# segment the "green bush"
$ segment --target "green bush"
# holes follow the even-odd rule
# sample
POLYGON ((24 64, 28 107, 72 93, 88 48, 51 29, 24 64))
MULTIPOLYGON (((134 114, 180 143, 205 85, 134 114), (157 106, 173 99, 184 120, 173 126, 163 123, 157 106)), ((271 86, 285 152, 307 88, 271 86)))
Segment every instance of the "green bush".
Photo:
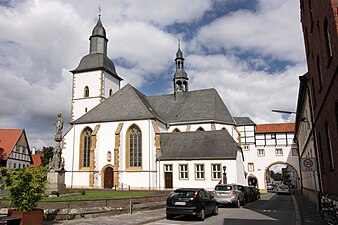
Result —
POLYGON ((25 167, 26 168, 10 170, 5 168, 0 168, 1 179, 9 192, 9 198, 12 206, 19 211, 31 211, 38 206, 37 204, 41 199, 46 189, 47 179, 47 170, 43 167, 39 167, 35 168, 25 167))
POLYGON ((81 190, 78 192, 82 195, 85 195, 85 190, 81 190))

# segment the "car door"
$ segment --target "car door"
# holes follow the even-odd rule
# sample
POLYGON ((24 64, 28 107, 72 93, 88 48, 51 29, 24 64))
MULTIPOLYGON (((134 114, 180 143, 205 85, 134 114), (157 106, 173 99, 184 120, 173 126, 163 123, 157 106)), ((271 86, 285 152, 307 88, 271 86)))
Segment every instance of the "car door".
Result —
POLYGON ((201 190, 202 201, 204 202, 205 208, 205 213, 207 214, 211 214, 213 212, 214 208, 214 200, 213 200, 211 195, 205 190, 201 190))

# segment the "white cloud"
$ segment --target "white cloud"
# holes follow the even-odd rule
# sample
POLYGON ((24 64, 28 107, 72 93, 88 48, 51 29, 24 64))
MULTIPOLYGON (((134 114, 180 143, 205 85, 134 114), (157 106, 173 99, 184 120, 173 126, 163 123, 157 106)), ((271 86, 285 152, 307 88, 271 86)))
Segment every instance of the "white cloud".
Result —
POLYGON ((299 3, 293 0, 279 1, 274 1, 260 0, 258 9, 254 12, 245 10, 241 10, 228 14, 201 28, 196 37, 194 47, 199 44, 206 48, 216 51, 222 48, 228 50, 244 52, 252 51, 259 55, 268 56, 274 59, 284 60, 288 60, 296 62, 304 62, 304 49, 302 33, 300 32, 301 28, 299 16, 299 3))

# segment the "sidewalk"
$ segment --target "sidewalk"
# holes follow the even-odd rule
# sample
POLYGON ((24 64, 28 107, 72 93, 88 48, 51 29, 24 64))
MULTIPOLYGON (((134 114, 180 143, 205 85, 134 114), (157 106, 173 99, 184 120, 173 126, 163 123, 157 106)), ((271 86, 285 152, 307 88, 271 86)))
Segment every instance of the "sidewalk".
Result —
POLYGON ((297 220, 297 214, 300 215, 299 221, 295 222, 301 222, 297 224, 300 225, 326 225, 326 224, 322 218, 317 210, 317 208, 316 204, 312 202, 303 195, 302 195, 298 193, 294 193, 293 195, 297 203, 298 207, 298 211, 296 207, 295 206, 296 220, 297 220))
POLYGON ((136 212, 133 214, 123 214, 115 216, 103 217, 83 219, 60 221, 49 221, 44 223, 44 225, 99 225, 109 225, 114 224, 135 225, 139 225, 148 223, 160 220, 165 218, 165 208, 153 210, 145 211, 140 211, 136 212))

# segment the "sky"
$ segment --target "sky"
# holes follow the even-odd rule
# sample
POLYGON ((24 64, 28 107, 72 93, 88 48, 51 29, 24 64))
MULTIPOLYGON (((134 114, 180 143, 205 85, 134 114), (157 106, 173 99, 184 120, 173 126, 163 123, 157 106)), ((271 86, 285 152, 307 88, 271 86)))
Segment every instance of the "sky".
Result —
POLYGON ((215 88, 233 116, 250 117, 256 124, 271 123, 294 122, 295 117, 271 112, 272 109, 295 111, 296 107, 299 82, 298 77, 305 74, 307 70, 302 32, 300 20, 299 1, 294 0, 133 0, 0 0, 0 128, 25 128, 30 147, 40 149, 44 146, 54 146, 55 121, 60 111, 65 121, 64 134, 69 129, 71 101, 72 70, 77 67, 82 57, 89 53, 89 38, 93 29, 97 22, 100 8, 102 25, 106 28, 108 43, 108 56, 113 62, 120 77, 124 78, 121 87, 129 83, 147 96, 173 93, 173 78, 175 67, 175 59, 179 38, 185 61, 185 70, 189 75, 189 90, 215 88))

